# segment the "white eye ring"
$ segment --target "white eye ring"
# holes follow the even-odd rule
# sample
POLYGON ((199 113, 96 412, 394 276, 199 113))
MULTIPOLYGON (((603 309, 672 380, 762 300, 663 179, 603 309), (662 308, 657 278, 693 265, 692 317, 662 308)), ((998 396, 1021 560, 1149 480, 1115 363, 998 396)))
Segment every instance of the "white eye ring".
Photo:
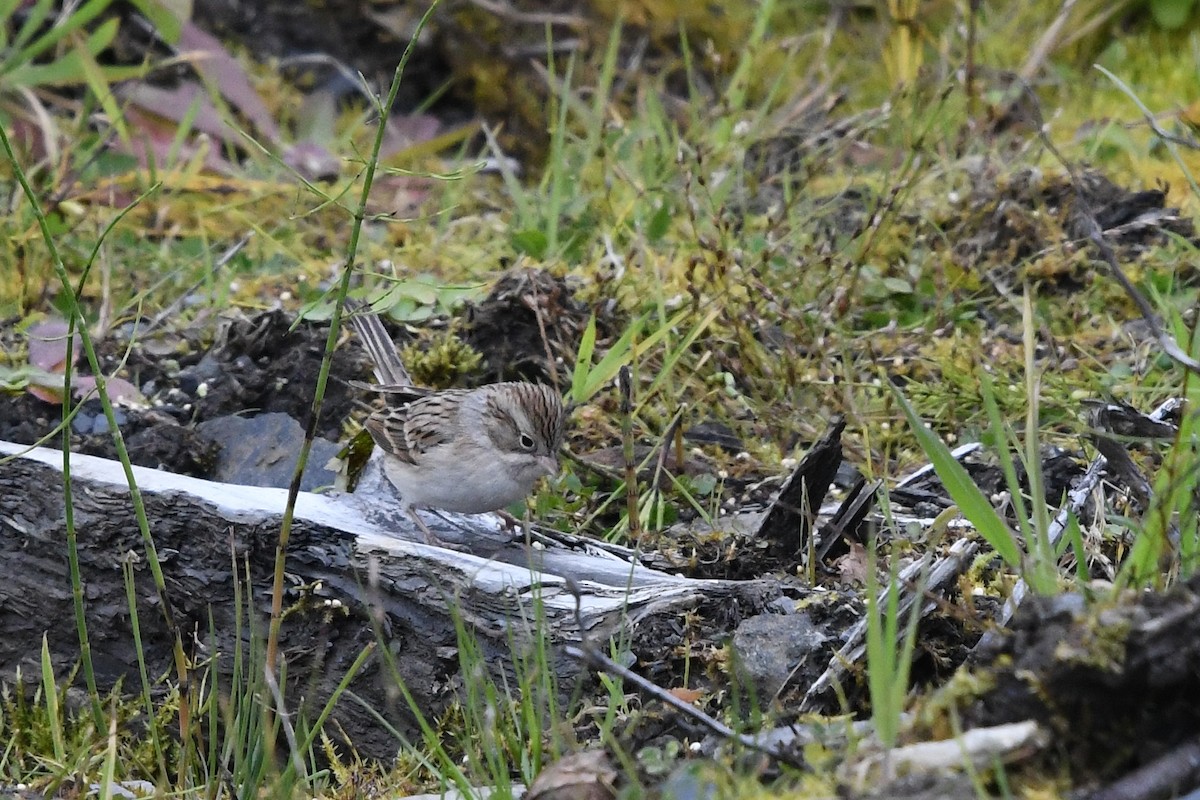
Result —
POLYGON ((535 447, 535 441, 528 433, 521 433, 519 439, 520 446, 525 450, 532 451, 535 447))

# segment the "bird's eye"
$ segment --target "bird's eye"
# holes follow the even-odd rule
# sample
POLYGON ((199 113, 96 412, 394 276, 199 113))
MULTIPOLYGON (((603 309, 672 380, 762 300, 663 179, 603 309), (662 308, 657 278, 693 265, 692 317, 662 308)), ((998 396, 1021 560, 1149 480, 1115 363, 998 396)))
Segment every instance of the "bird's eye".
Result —
POLYGON ((535 441, 528 433, 520 433, 519 443, 522 449, 529 451, 532 451, 535 447, 535 441))

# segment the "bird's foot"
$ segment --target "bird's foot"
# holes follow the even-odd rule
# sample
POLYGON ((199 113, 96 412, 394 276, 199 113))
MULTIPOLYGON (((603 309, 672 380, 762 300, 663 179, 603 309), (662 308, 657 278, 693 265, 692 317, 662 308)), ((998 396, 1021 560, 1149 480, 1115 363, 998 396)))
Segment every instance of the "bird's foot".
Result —
POLYGON ((453 550, 459 552, 469 552, 468 548, 460 544, 448 542, 438 536, 431 530, 420 516, 416 509, 409 509, 410 515, 422 532, 423 538, 425 543, 431 546, 453 550))

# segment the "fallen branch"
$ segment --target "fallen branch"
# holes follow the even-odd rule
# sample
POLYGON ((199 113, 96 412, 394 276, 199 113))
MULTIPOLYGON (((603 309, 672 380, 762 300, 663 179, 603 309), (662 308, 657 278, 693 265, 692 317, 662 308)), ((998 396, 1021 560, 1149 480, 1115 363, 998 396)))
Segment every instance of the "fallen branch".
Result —
MULTIPOLYGON (((756 613, 780 592, 775 582, 692 580, 645 567, 630 550, 545 531, 514 539, 493 516, 429 515, 428 521, 440 538, 470 546, 471 554, 428 545, 388 492, 390 485, 372 464, 353 495, 299 494, 287 562, 288 585, 280 653, 288 661, 286 696, 302 685, 304 703, 290 710, 298 715, 320 707, 366 646, 384 636, 403 680, 424 712, 436 714, 452 697, 459 669, 455 618, 477 638, 484 660, 498 670, 511 670, 512 649, 549 641, 565 690, 574 685, 578 670, 560 648, 588 637, 627 636, 632 650, 655 644, 638 638, 654 622, 697 611, 756 613)), ((226 670, 239 643, 234 600, 239 592, 265 620, 285 490, 214 483, 150 469, 135 468, 170 596, 197 663, 209 660, 226 670), (251 586, 238 587, 248 573, 251 586)), ((47 635, 57 675, 68 674, 80 655, 73 619, 72 590, 65 554, 60 451, 35 448, 0 469, 0 555, 7 580, 0 582, 0 679, 11 679, 18 669, 37 675, 42 635, 47 635)), ((150 673, 160 675, 171 662, 171 648, 146 571, 125 479, 118 462, 78 455, 71 458, 75 514, 91 644, 101 692, 118 684, 136 687, 139 673, 126 601, 121 564, 129 560, 135 573, 142 641, 150 673)), ((416 730, 411 712, 399 702, 376 654, 349 687, 405 734, 416 730)), ((334 715, 364 755, 393 754, 396 742, 366 710, 342 703, 334 715)), ((0 442, 0 457, 22 451, 21 446, 0 442)))

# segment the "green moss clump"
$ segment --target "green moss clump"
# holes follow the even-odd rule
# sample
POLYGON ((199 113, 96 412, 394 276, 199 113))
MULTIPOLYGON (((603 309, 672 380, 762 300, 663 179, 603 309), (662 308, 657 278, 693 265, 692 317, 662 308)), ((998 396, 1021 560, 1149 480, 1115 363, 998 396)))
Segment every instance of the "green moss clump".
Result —
POLYGON ((483 360, 482 354, 460 339, 453 332, 447 331, 437 335, 433 341, 423 343, 414 343, 405 348, 402 358, 415 382, 419 385, 434 388, 446 388, 460 385, 469 378, 477 376, 483 360))

